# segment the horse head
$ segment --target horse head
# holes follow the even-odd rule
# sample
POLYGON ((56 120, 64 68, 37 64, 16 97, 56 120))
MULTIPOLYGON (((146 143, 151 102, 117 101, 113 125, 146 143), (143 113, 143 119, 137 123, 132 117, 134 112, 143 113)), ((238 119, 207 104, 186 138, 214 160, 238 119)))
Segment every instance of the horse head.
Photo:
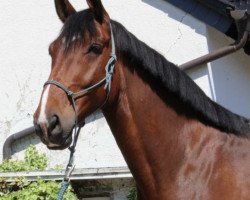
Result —
POLYGON ((52 59, 52 65, 50 74, 48 80, 45 84, 38 107, 34 115, 34 124, 41 139, 50 149, 63 149, 69 146, 72 140, 72 131, 75 125, 80 125, 84 118, 102 106, 107 103, 111 87, 111 83, 115 60, 115 49, 109 15, 105 10, 100 0, 87 0, 89 8, 80 12, 76 12, 72 5, 66 0, 55 0, 55 5, 57 13, 60 19, 64 24, 61 33, 49 46, 49 53, 52 59))

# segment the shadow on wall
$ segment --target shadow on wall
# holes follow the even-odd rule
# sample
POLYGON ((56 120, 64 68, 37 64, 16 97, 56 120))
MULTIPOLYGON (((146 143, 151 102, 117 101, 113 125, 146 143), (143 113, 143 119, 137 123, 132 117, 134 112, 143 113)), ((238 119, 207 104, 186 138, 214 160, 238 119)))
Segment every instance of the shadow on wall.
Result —
MULTIPOLYGON (((222 58, 211 63, 211 75, 213 78, 214 88, 217 102, 236 113, 244 116, 250 118, 250 105, 249 107, 250 99, 250 92, 249 88, 250 82, 250 69, 249 65, 250 61, 250 56, 246 55, 241 49, 240 51, 232 54, 228 56, 222 58)), ((225 37, 225 35, 208 27, 207 30, 207 37, 209 52, 211 52, 218 48, 234 43, 230 38, 225 37)))
POLYGON ((213 91, 211 80, 209 76, 209 72, 206 64, 193 68, 189 69, 190 70, 185 71, 189 76, 190 78, 196 82, 196 84, 200 86, 207 96, 211 98, 213 100, 215 100, 215 97, 212 91, 213 91))
MULTIPOLYGON (((250 61, 250 57, 247 56, 242 50, 238 52, 212 62, 210 65, 211 72, 209 73, 206 64, 202 67, 192 69, 187 72, 194 81, 204 76, 208 76, 210 90, 214 92, 211 93, 212 98, 220 104, 230 110, 240 115, 250 118, 250 108, 249 104, 250 100, 250 93, 249 89, 250 81, 250 69, 249 65, 250 61)), ((204 26, 200 26, 201 23, 197 20, 196 24, 191 16, 186 13, 186 15, 182 14, 185 13, 181 10, 162 0, 143 0, 141 1, 152 6, 160 10, 165 13, 171 18, 179 22, 188 26, 193 29, 196 33, 200 34, 207 38, 208 52, 211 52, 215 50, 233 43, 233 39, 227 38, 224 34, 208 26, 204 31, 204 26)))
POLYGON ((193 20, 192 19, 193 17, 187 13, 169 3, 163 0, 143 0, 141 1, 152 6, 165 13, 171 18, 184 24, 188 26, 192 29, 196 31, 195 32, 202 35, 206 37, 206 32, 204 32, 204 28, 203 27, 199 27, 199 23, 195 24, 193 20), (187 14, 190 17, 186 18, 187 14))
MULTIPOLYGON (((150 5, 163 12, 170 18, 176 21, 181 24, 184 24, 189 27, 196 32, 196 33, 205 37, 207 36, 206 29, 204 23, 201 22, 197 20, 190 15, 172 5, 165 1, 161 0, 142 0, 142 2, 143 2, 150 5)), ((185 72, 204 90, 204 91, 211 99, 215 99, 214 98, 211 85, 211 81, 209 78, 209 74, 208 69, 206 64, 201 66, 191 69, 185 72)), ((183 49, 184 48, 188 48, 187 43, 191 43, 192 42, 188 42, 184 44, 183 45, 183 49)), ((187 49, 186 50, 187 53, 190 54, 189 50, 187 49)), ((176 28, 180 29, 180 25, 176 28)))

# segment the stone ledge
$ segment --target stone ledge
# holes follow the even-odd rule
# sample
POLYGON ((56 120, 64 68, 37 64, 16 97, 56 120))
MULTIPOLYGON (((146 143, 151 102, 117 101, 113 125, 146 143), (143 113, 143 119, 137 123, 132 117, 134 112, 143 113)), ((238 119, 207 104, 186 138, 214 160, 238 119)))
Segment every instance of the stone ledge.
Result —
MULTIPOLYGON (((135 183, 133 178, 128 168, 126 167, 115 167, 113 168, 80 168, 74 170, 70 179, 73 188, 79 199, 93 197, 106 197, 111 200, 120 199, 125 200, 131 188, 135 187, 135 183)), ((24 177, 30 181, 35 181, 39 177, 43 179, 48 181, 53 180, 60 182, 64 178, 64 174, 65 170, 49 170, 47 171, 26 171, 20 172, 0 173, 0 178, 6 178, 6 182, 12 182, 15 178, 20 177, 24 177)))
MULTIPOLYGON (((110 168, 76 168, 73 172, 70 179, 73 180, 93 180, 112 179, 121 179, 125 178, 132 179, 132 175, 127 167, 114 167, 110 168)), ((47 171, 28 171, 18 172, 0 173, 0 177, 5 178, 9 181, 13 181, 14 178, 19 177, 23 177, 28 178, 26 179, 30 181, 34 181, 39 177, 40 177, 45 180, 62 180, 64 176, 65 170, 49 170, 47 171)))

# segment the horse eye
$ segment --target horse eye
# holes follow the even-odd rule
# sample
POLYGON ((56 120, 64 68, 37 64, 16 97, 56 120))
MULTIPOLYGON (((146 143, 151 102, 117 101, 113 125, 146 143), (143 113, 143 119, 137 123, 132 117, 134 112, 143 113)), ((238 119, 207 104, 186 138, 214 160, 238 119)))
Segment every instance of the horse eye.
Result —
POLYGON ((88 52, 92 52, 96 54, 101 54, 102 52, 102 46, 99 44, 95 44, 97 43, 93 44, 92 44, 89 49, 88 52))

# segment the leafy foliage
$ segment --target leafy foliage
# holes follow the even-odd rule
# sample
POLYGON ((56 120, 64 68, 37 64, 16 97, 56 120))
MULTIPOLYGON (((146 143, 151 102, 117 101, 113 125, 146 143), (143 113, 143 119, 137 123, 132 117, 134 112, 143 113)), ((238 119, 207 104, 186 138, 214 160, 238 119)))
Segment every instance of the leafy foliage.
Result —
MULTIPOLYGON (((25 178, 21 177, 16 178, 10 182, 7 182, 6 179, 0 177, 0 200, 20 200, 18 199, 26 200, 52 200, 56 199, 60 189, 60 183, 53 181, 46 181, 40 178, 39 178, 34 182, 29 181, 25 178)), ((34 170, 44 170, 47 166, 48 160, 47 156, 43 153, 39 153, 34 146, 30 146, 25 152, 25 157, 23 161, 21 160, 14 161, 10 160, 4 161, 0 166, 0 172, 12 172, 34 170)), ((77 198, 70 186, 66 192, 63 199, 66 200, 77 200, 77 198)))
POLYGON ((129 193, 127 197, 128 200, 137 200, 137 192, 136 188, 132 188, 129 193))
POLYGON ((0 165, 0 172, 10 172, 25 171, 36 170, 40 171, 45 170, 46 167, 48 162, 48 159, 45 153, 39 153, 35 146, 31 145, 25 152, 25 156, 24 160, 15 160, 17 161, 11 160, 6 160, 1 164, 0 165))
POLYGON ((25 155, 25 162, 30 168, 30 170, 45 170, 46 166, 47 168, 48 159, 45 153, 40 153, 36 150, 35 146, 31 146, 26 150, 25 155))
MULTIPOLYGON (((8 188, 9 192, 0 194, 0 199, 3 200, 20 200, 18 199, 27 200, 52 200, 56 199, 60 189, 60 184, 59 184, 55 181, 51 181, 45 182, 42 178, 38 178, 36 182, 30 182, 24 179, 17 182, 19 185, 18 190, 14 191, 10 191, 10 188, 8 188)), ((70 186, 62 199, 67 200, 77 200, 77 199, 76 195, 72 192, 72 188, 70 186)), ((1 190, 2 190, 1 186, 1 182, 0 185, 1 190)), ((6 182, 5 185, 9 185, 6 182)), ((17 185, 14 186, 17 187, 17 185)))

